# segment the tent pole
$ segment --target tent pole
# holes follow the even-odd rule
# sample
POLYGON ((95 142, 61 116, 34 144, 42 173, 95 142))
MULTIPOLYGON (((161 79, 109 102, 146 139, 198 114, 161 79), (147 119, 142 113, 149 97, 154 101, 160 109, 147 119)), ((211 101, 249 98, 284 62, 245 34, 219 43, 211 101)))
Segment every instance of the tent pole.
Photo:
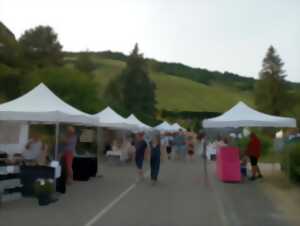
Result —
POLYGON ((60 130, 59 126, 60 128, 58 121, 55 125, 55 148, 54 159, 57 160, 58 160, 59 142, 59 128, 60 130))
POLYGON ((100 127, 97 127, 96 141, 97 143, 97 177, 102 177, 103 175, 103 168, 101 158, 102 143, 101 134, 102 136, 101 129, 100 127))

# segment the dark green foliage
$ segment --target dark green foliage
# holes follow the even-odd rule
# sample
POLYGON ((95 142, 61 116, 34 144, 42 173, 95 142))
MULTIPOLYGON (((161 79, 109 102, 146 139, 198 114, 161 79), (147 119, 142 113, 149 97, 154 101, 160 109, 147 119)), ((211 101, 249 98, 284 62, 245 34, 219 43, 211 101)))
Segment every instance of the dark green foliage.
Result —
POLYGON ((30 90, 37 85, 42 82, 58 96, 68 103, 75 107, 87 112, 91 113, 95 113, 99 111, 103 106, 100 100, 97 96, 97 85, 89 79, 88 75, 77 70, 67 68, 57 67, 50 67, 48 68, 36 69, 28 75, 29 79, 26 85, 27 90, 30 90))
POLYGON ((287 108, 291 106, 287 106, 289 102, 287 97, 288 93, 287 92, 287 88, 285 80, 286 75, 283 69, 284 64, 274 48, 271 46, 268 50, 266 56, 263 60, 262 69, 259 76, 260 77, 256 84, 255 93, 255 102, 259 110, 268 113, 276 115, 281 115, 283 111, 287 109, 287 108))
POLYGON ((91 55, 90 56, 89 52, 81 52, 75 62, 75 67, 79 70, 83 72, 85 72, 91 74, 97 67, 97 66, 93 61, 91 55))
POLYGON ((226 85, 230 85, 235 87, 244 91, 253 89, 255 80, 252 78, 243 77, 229 72, 222 73, 217 71, 209 71, 205 69, 195 68, 190 67, 179 63, 174 63, 158 62, 150 59, 151 63, 152 69, 158 71, 166 73, 172 75, 189 79, 198 82, 209 85, 209 84, 218 82, 226 85))
POLYGON ((197 112, 185 111, 177 112, 173 111, 163 110, 162 113, 162 117, 171 118, 184 118, 182 119, 196 118, 203 119, 215 117, 219 116, 222 113, 216 112, 197 112))
POLYGON ((62 46, 59 42, 56 34, 53 29, 49 26, 38 26, 32 29, 26 30, 19 40, 20 45, 25 58, 26 59, 35 65, 39 67, 49 66, 54 65, 62 65, 63 61, 62 46))
POLYGON ((266 156, 270 152, 273 146, 273 139, 268 136, 268 135, 261 133, 262 134, 257 134, 257 135, 261 142, 261 146, 262 150, 261 154, 262 156, 266 156))
POLYGON ((119 76, 108 85, 106 92, 106 96, 114 102, 118 103, 124 107, 128 111, 137 114, 146 114, 150 116, 154 116, 156 111, 155 104, 156 106, 155 91, 155 84, 151 81, 149 77, 147 65, 144 59, 142 54, 139 53, 137 44, 134 49, 130 55, 127 60, 127 64, 125 68, 119 76))
POLYGON ((0 64, 4 64, 11 67, 14 67, 18 65, 20 60, 20 52, 19 47, 14 35, 5 25, 0 22, 0 64))
POLYGON ((291 180, 296 182, 300 182, 300 142, 296 142, 298 143, 288 144, 286 147, 284 151, 284 155, 282 159, 281 165, 283 170, 287 173, 291 180))
POLYGON ((110 59, 122 61, 126 62, 128 58, 129 57, 124 54, 120 52, 104 51, 102 52, 95 53, 99 56, 104 58, 108 58, 110 59))
POLYGON ((5 96, 8 100, 16 98, 21 95, 22 91, 21 92, 21 87, 24 81, 24 78, 18 69, 14 69, 3 64, 0 64, 0 96, 5 96))

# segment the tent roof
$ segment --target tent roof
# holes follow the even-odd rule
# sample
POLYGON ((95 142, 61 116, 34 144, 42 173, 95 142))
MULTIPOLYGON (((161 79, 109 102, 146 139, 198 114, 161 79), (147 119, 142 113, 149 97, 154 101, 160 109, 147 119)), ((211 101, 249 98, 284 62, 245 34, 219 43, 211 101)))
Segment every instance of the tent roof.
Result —
POLYGON ((296 120, 292 118, 274 116, 262 113, 255 110, 251 108, 244 103, 240 102, 226 112, 220 116, 214 118, 203 120, 203 128, 213 128, 236 127, 289 127, 293 128, 296 127, 296 120))
POLYGON ((167 122, 165 121, 155 127, 155 129, 162 131, 174 131, 174 128, 167 122))
POLYGON ((50 123, 59 122, 74 123, 96 125, 96 120, 92 116, 77 109, 66 103, 58 97, 48 88, 42 83, 41 83, 29 92, 18 98, 9 102, 0 105, 0 120, 13 121, 24 121, 43 122, 50 123))
POLYGON ((126 119, 128 123, 133 124, 140 128, 140 129, 144 129, 147 130, 151 129, 151 127, 147 125, 142 122, 133 114, 132 114, 126 119))
POLYGON ((99 120, 101 126, 105 127, 121 129, 132 129, 136 126, 135 125, 130 123, 124 118, 109 107, 106 107, 105 109, 95 115, 99 120))
POLYGON ((175 123, 171 125, 175 130, 181 130, 179 129, 184 130, 186 130, 184 128, 177 123, 175 123))

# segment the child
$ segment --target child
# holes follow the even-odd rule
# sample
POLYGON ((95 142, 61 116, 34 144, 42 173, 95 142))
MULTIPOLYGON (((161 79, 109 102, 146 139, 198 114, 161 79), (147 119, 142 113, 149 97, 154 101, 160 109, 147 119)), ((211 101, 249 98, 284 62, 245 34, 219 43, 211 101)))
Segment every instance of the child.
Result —
POLYGON ((240 166, 242 181, 244 181, 247 176, 247 164, 248 160, 247 155, 243 154, 242 153, 240 162, 240 166))

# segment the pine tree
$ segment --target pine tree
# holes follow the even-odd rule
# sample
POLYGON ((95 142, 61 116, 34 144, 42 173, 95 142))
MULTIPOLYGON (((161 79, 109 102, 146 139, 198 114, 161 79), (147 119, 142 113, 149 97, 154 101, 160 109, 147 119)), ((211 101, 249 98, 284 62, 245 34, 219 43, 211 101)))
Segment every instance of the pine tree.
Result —
POLYGON ((147 65, 143 55, 139 53, 139 49, 137 43, 132 52, 128 58, 126 67, 123 71, 121 75, 122 90, 123 102, 125 108, 130 112, 137 114, 145 114, 149 115, 154 116, 156 110, 155 105, 156 105, 155 92, 155 84, 150 80, 147 65))
POLYGON ((280 57, 276 52, 275 48, 272 46, 270 46, 264 59, 263 58, 262 68, 259 74, 259 79, 256 83, 255 92, 255 102, 258 109, 262 111, 270 114, 279 115, 286 110, 287 104, 286 99, 287 101, 287 89, 285 79, 286 75, 283 68, 284 64, 280 57))

